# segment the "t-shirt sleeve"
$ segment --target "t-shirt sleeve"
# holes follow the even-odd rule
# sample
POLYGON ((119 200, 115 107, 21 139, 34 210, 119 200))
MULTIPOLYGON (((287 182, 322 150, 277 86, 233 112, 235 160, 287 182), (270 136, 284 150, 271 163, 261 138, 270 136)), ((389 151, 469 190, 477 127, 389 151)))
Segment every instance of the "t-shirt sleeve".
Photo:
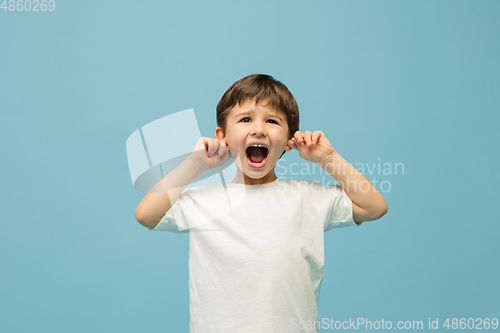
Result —
POLYGON ((184 233, 189 231, 188 224, 188 218, 184 207, 188 207, 189 203, 190 197, 183 192, 179 195, 178 199, 170 209, 166 213, 162 218, 160 222, 156 227, 150 230, 161 230, 180 233, 184 233))
POLYGON ((354 220, 353 217, 352 201, 347 194, 340 185, 327 185, 327 191, 329 198, 329 205, 330 213, 328 218, 325 224, 325 232, 333 228, 353 226, 358 226, 354 220))

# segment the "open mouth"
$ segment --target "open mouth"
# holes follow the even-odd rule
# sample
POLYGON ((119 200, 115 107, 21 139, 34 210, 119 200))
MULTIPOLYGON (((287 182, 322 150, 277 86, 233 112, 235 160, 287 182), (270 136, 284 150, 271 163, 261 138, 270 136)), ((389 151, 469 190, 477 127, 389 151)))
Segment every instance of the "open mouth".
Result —
POLYGON ((256 165, 258 165, 262 164, 266 161, 268 154, 268 148, 262 145, 252 145, 246 148, 246 155, 250 162, 256 165))

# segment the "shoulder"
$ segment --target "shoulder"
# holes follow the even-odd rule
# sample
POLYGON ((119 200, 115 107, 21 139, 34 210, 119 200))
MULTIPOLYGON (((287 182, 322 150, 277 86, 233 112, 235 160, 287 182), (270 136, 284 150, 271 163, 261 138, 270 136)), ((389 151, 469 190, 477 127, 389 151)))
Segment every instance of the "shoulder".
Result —
POLYGON ((181 193, 181 195, 189 197, 193 199, 213 198, 224 194, 224 185, 202 185, 200 186, 195 186, 184 189, 181 193))

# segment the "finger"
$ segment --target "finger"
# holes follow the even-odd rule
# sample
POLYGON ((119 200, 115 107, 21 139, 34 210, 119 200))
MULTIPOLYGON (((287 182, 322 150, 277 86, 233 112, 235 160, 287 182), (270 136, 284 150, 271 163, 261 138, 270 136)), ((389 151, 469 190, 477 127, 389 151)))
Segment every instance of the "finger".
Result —
POLYGON ((320 137, 322 133, 321 131, 315 131, 312 135, 312 143, 314 144, 318 143, 320 137))
POLYGON ((219 149, 220 151, 221 144, 220 140, 216 139, 214 139, 214 157, 215 155, 215 154, 219 154, 219 149))
POLYGON ((207 157, 210 157, 211 153, 211 147, 213 146, 213 142, 211 138, 207 138, 206 141, 206 147, 207 157))
POLYGON ((306 142, 307 146, 310 146, 312 143, 312 132, 308 131, 304 132, 304 136, 305 144, 306 142))
POLYGON ((214 152, 213 156, 214 156, 217 154, 219 157, 220 155, 221 141, 218 139, 214 139, 214 152))
POLYGON ((300 137, 298 138, 300 139, 294 138, 292 139, 294 143, 297 150, 298 150, 302 149, 304 145, 303 146, 303 142, 299 141, 299 139, 301 140, 303 139, 300 137))
POLYGON ((297 146, 294 140, 294 138, 293 138, 289 140, 288 139, 287 146, 288 147, 291 149, 297 149, 297 146))
POLYGON ((217 150, 219 145, 218 140, 210 138, 208 141, 209 143, 208 156, 211 157, 214 155, 217 150))
POLYGON ((209 170, 213 168, 211 166, 210 155, 211 139, 209 138, 207 138, 204 143, 205 143, 207 158, 209 170))
POLYGON ((219 157, 221 157, 225 155, 228 148, 225 139, 224 139, 220 141, 220 144, 218 152, 219 157))
POLYGON ((292 134, 291 138, 297 137, 295 136, 302 133, 301 132, 297 130, 296 132, 292 134))
POLYGON ((203 143, 206 153, 207 157, 208 156, 209 148, 209 138, 201 138, 203 139, 203 143))
POLYGON ((303 135, 300 131, 296 131, 294 135, 294 137, 296 140, 296 142, 301 143, 303 140, 303 135))

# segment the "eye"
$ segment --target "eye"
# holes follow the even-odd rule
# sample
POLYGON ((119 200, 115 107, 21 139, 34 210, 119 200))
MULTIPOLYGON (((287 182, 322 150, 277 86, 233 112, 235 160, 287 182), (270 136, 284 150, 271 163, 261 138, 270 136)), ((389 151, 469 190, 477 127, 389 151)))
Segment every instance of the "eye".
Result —
MULTIPOLYGON (((248 117, 244 117, 246 118, 243 118, 239 121, 242 122, 248 122, 244 120, 250 120, 250 118, 248 117)), ((279 124, 278 122, 272 119, 267 120, 276 123, 274 124, 279 124)))

